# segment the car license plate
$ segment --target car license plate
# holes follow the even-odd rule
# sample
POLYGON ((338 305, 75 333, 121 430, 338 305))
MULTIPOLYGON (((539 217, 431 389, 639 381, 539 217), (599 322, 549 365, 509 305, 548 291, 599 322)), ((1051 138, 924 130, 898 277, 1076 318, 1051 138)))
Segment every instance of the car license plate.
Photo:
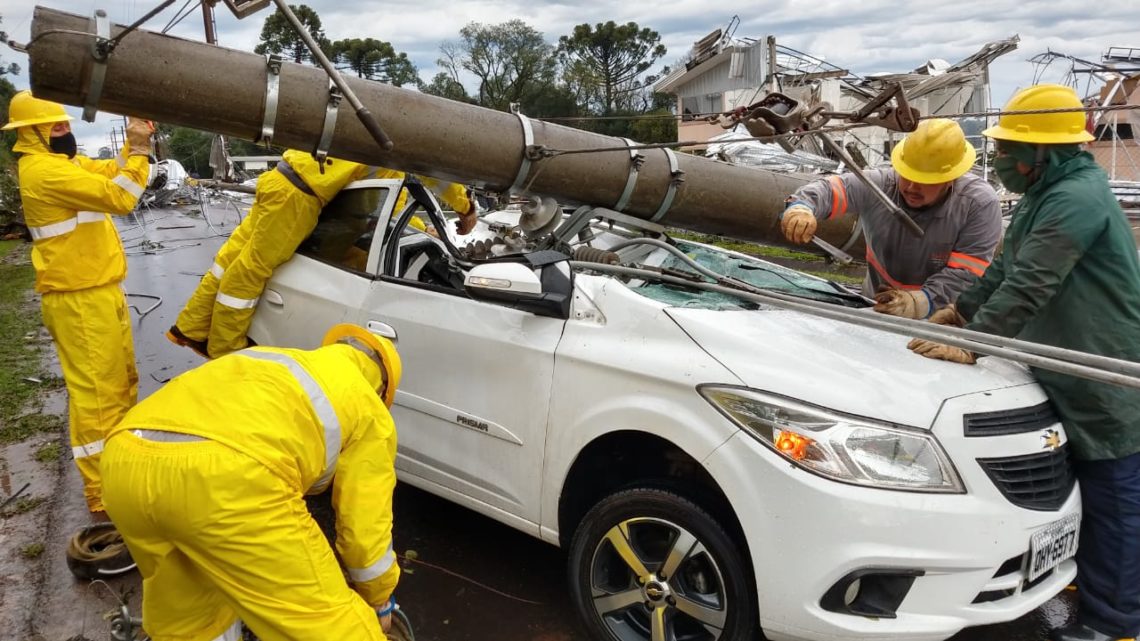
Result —
POLYGON ((1028 581, 1032 581, 1059 564, 1063 561, 1074 556, 1078 545, 1078 539, 1080 516, 1075 514, 1051 524, 1034 533, 1031 538, 1028 581))

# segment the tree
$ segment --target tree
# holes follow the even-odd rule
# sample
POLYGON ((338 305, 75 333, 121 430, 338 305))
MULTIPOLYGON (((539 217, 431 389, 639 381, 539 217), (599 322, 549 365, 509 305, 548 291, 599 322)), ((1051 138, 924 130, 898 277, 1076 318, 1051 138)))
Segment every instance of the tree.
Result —
POLYGON ((166 142, 166 146, 169 157, 174 159, 181 163, 188 173, 195 174, 203 178, 208 178, 212 176, 212 169, 209 163, 211 146, 214 135, 210 133, 183 127, 160 125, 159 132, 166 142))
POLYGON ((579 78, 588 83, 593 83, 598 94, 601 115, 612 115, 616 110, 630 107, 627 98, 643 86, 637 79, 667 52, 665 46, 660 44, 660 34, 648 28, 641 28, 634 22, 618 25, 612 21, 592 27, 586 23, 576 26, 571 35, 560 37, 558 52, 564 63, 579 78))
POLYGON ((461 102, 473 102, 461 83, 446 72, 439 72, 433 77, 432 81, 421 88, 424 93, 442 97, 461 102))
POLYGON ((554 83, 558 65, 552 46, 545 42, 542 33, 518 19, 496 25, 489 25, 473 22, 461 28, 459 42, 445 43, 441 48, 444 56, 437 62, 457 83, 461 70, 472 73, 479 81, 477 96, 478 104, 495 109, 506 110, 511 103, 521 103, 525 105, 554 83))
MULTIPOLYGON (((12 149, 16 141, 16 131, 10 130, 0 135, 0 227, 5 227, 9 224, 22 219, 22 204, 16 172, 17 163, 12 149)), ((4 76, 18 74, 19 66, 13 63, 0 62, 0 122, 6 123, 9 119, 9 106, 11 99, 17 92, 16 87, 4 76)), ((7 34, 0 30, 0 41, 7 41, 7 34)))
MULTIPOLYGON (((265 19, 260 37, 260 42, 253 51, 260 54, 285 54, 298 64, 306 61, 316 64, 316 59, 309 50, 300 35, 294 31, 286 16, 279 9, 265 19)), ((317 13, 307 5, 289 5, 290 8, 326 55, 330 53, 331 45, 323 30, 321 21, 317 13)))
POLYGON ((356 73, 358 77, 385 82, 398 86, 419 84, 418 70, 405 53, 401 52, 397 53, 390 43, 370 38, 353 38, 333 42, 331 48, 333 59, 340 67, 348 69, 356 73))

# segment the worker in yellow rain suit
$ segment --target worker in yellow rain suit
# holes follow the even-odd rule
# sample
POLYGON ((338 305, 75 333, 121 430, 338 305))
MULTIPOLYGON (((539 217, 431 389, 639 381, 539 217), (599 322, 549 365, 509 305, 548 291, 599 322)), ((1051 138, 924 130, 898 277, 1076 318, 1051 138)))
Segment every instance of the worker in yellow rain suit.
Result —
MULTIPOLYGON (((287 150, 275 170, 263 174, 259 179, 254 202, 249 214, 218 252, 213 263, 167 334, 171 341, 190 348, 204 356, 214 358, 248 346, 247 332, 264 286, 276 268, 289 260, 300 244, 313 231, 322 208, 344 187, 354 181, 370 177, 403 178, 403 172, 370 167, 350 161, 328 158, 322 166, 307 152, 287 150)), ((469 233, 476 221, 475 208, 460 186, 452 185, 443 194, 444 200, 462 215, 457 224, 460 234, 469 233)))
POLYGON ((26 222, 33 241, 32 260, 36 273, 36 291, 42 295, 42 318, 54 340, 69 395, 70 438, 75 461, 83 479, 87 507, 99 520, 103 511, 99 465, 106 432, 119 421, 136 400, 138 378, 135 363, 130 319, 121 285, 126 275, 126 261, 119 235, 108 214, 129 214, 142 194, 148 178, 151 128, 148 122, 131 119, 126 127, 127 151, 125 159, 97 161, 79 155, 64 106, 34 97, 29 91, 21 91, 12 98, 5 130, 16 129, 20 192, 26 222))
POLYGON ((392 545, 392 497, 395 485, 396 431, 389 411, 401 374, 401 361, 392 343, 357 326, 341 324, 329 329, 320 348, 311 351, 253 347, 216 359, 178 377, 133 408, 110 435, 103 460, 106 506, 143 575, 143 627, 153 641, 200 641, 238 639, 241 621, 262 641, 333 639, 340 641, 383 641, 394 604, 391 596, 400 576, 392 545), (349 588, 331 547, 307 510, 303 495, 330 487, 336 516, 336 547, 353 586, 349 588), (241 394, 219 394, 218 390, 240 390, 241 394))

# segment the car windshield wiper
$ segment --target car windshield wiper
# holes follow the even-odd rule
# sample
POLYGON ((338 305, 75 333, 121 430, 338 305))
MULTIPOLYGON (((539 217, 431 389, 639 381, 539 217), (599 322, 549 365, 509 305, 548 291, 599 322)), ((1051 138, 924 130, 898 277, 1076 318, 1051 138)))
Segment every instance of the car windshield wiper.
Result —
MULTIPOLYGON (((775 275, 792 285, 795 289, 792 294, 803 291, 855 301, 867 303, 867 299, 860 294, 851 291, 834 281, 827 279, 821 279, 837 291, 833 292, 819 289, 815 289, 796 282, 790 279, 778 270, 761 265, 741 263, 737 267, 741 269, 750 270, 758 270, 775 275)), ((779 288, 770 287, 765 289, 771 289, 778 290, 779 288)))

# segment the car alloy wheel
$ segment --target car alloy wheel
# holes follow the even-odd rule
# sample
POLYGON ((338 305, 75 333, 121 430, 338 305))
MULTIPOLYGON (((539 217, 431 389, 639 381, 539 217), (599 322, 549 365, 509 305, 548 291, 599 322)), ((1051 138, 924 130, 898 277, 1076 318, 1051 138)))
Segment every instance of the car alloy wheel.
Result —
POLYGON ((570 555, 572 589, 576 608, 595 638, 617 641, 732 641, 754 637, 754 607, 739 550, 712 516, 682 497, 669 491, 647 488, 616 493, 592 508, 576 531, 570 555))

